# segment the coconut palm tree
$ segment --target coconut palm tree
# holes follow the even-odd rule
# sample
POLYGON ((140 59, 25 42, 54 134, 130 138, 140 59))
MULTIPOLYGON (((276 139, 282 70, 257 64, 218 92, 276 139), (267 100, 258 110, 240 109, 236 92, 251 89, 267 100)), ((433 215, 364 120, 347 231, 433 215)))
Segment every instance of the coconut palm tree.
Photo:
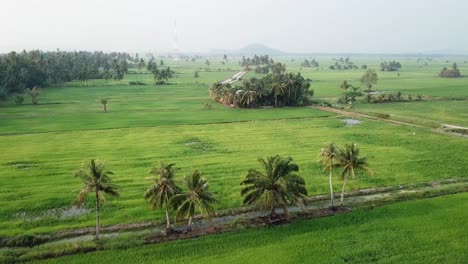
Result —
POLYGON ((272 82, 271 91, 270 91, 273 95, 275 99, 275 107, 279 106, 278 105, 278 96, 282 96, 284 94, 285 90, 285 86, 283 81, 281 78, 281 76, 277 76, 275 75, 272 82))
POLYGON ((247 107, 250 107, 253 102, 255 102, 256 97, 256 93, 255 91, 247 90, 242 93, 240 100, 240 104, 247 107))
POLYGON ((36 105, 38 103, 38 99, 37 98, 39 95, 40 94, 38 89, 35 85, 32 89, 28 88, 25 89, 26 93, 30 96, 33 104, 36 105))
POLYGON ((154 176, 148 178, 151 182, 150 187, 146 191, 144 195, 149 204, 152 209, 164 209, 166 218, 166 231, 169 232, 171 228, 169 213, 170 205, 170 199, 174 196, 180 193, 181 189, 177 185, 174 179, 176 171, 175 164, 173 163, 166 164, 160 161, 159 167, 154 167, 148 172, 154 176))
POLYGON ((241 194, 244 198, 243 203, 250 205, 255 204, 261 207, 271 209, 271 217, 276 215, 275 209, 282 206, 286 218, 289 218, 288 205, 299 202, 299 199, 307 195, 307 191, 305 187, 305 182, 303 178, 296 174, 299 170, 299 166, 291 162, 294 160, 290 157, 286 158, 285 159, 278 155, 269 157, 265 160, 259 157, 258 161, 263 165, 264 173, 253 169, 249 170, 245 180, 240 184, 246 186, 241 190, 241 194))
POLYGON ((106 112, 107 112, 107 106, 109 99, 107 98, 103 98, 98 101, 103 105, 103 111, 106 112))
POLYGON ((99 238, 99 216, 100 202, 105 203, 105 195, 109 195, 114 197, 118 197, 119 195, 117 186, 113 184, 111 179, 108 175, 113 175, 113 172, 105 170, 104 165, 93 159, 81 169, 75 173, 75 176, 81 178, 83 185, 77 197, 76 202, 80 207, 84 203, 89 193, 95 193, 96 223, 96 232, 95 236, 97 241, 99 238))
POLYGON ((222 85, 220 82, 213 82, 209 89, 210 97, 211 99, 216 100, 217 100, 219 96, 220 98, 222 85))
POLYGON ((333 168, 336 164, 335 162, 337 161, 340 153, 340 149, 333 143, 325 145, 323 148, 320 149, 320 155, 319 153, 320 161, 323 166, 324 171, 329 169, 329 179, 330 191, 331 205, 333 208, 334 204, 334 200, 333 185, 332 181, 333 175, 333 168))
POLYGON ((374 173, 368 166, 367 157, 360 157, 360 150, 357 144, 353 143, 350 144, 346 144, 344 149, 340 150, 339 158, 338 162, 340 167, 342 167, 341 177, 344 179, 341 195, 340 205, 343 205, 344 199, 344 193, 347 182, 350 176, 355 179, 355 171, 362 171, 373 175, 374 173))
POLYGON ((215 214, 215 210, 212 205, 213 203, 217 202, 212 193, 208 191, 208 181, 204 178, 202 178, 202 172, 195 170, 190 177, 184 177, 184 184, 188 190, 176 195, 172 198, 171 202, 177 206, 176 213, 176 217, 181 216, 188 217, 188 230, 192 230, 192 220, 197 208, 203 216, 211 217, 215 214))

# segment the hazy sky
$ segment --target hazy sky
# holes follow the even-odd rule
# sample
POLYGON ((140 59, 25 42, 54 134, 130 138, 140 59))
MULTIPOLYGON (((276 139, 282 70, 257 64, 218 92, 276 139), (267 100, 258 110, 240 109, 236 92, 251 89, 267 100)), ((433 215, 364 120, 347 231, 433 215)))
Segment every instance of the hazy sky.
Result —
POLYGON ((260 43, 289 52, 348 52, 381 53, 424 52, 436 50, 449 50, 468 51, 468 0, 279 0, 236 0, 232 1, 212 0, 69 0, 0 0, 0 52, 25 49, 42 49, 126 51, 169 51, 173 50, 174 24, 176 19, 180 50, 203 52, 213 48, 226 49, 236 49, 251 43, 260 43))

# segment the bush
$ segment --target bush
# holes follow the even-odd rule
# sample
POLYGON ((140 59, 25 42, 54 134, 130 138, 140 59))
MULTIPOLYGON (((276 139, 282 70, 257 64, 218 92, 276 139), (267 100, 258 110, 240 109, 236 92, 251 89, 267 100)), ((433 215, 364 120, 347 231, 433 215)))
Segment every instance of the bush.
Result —
POLYGON ((130 80, 129 85, 145 85, 147 84, 139 81, 131 81, 130 80))
POLYGON ((15 104, 19 105, 23 104, 24 100, 24 97, 20 95, 17 95, 15 98, 15 104))
POLYGON ((391 117, 389 114, 387 114, 377 113, 376 115, 377 117, 387 119, 391 117))

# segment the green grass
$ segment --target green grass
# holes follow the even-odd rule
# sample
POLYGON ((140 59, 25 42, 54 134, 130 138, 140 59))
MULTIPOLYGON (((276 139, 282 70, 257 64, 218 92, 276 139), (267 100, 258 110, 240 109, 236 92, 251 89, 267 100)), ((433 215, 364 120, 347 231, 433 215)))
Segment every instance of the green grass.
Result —
POLYGON ((370 210, 360 210, 347 214, 312 220, 295 222, 287 225, 263 229, 243 231, 209 236, 191 240, 172 242, 166 244, 150 245, 122 250, 104 251, 59 258, 45 261, 41 263, 165 263, 332 263, 464 263, 468 258, 468 253, 466 249, 468 228, 466 204, 468 204, 468 194, 464 193, 430 199, 398 203, 370 210))
MULTIPOLYGON (((128 80, 138 80, 150 83, 147 75, 129 74, 126 80, 106 82, 102 80, 90 81, 88 87, 81 87, 78 82, 69 83, 62 87, 43 88, 39 105, 14 105, 11 100, 0 103, 0 203, 0 236, 41 233, 94 225, 92 213, 71 219, 56 219, 52 217, 39 217, 45 210, 70 206, 80 186, 79 180, 72 175, 84 162, 94 157, 105 162, 109 169, 115 172, 115 182, 122 187, 120 199, 109 201, 102 213, 102 224, 107 225, 161 219, 161 213, 150 211, 142 198, 147 185, 148 170, 159 161, 176 162, 181 169, 177 177, 178 181, 195 169, 200 169, 210 181, 210 187, 220 201, 218 209, 241 206, 240 183, 248 169, 258 167, 256 158, 277 154, 291 156, 299 164, 310 194, 328 193, 327 177, 320 170, 317 160, 318 151, 323 144, 333 141, 341 145, 352 142, 359 143, 364 155, 370 155, 371 166, 378 172, 375 177, 363 176, 350 182, 348 189, 392 185, 453 177, 467 177, 468 161, 465 157, 468 141, 459 138, 433 134, 426 130, 403 127, 380 122, 366 120, 359 126, 347 127, 330 113, 307 108, 267 109, 231 109, 207 100, 208 86, 213 80, 221 80, 233 74, 239 67, 233 59, 228 65, 232 70, 200 72, 200 78, 194 79, 192 73, 204 65, 185 63, 176 68, 177 75, 170 85, 129 86, 128 80), (108 113, 104 113, 96 99, 109 96, 108 113), (203 105, 208 102, 214 105, 214 110, 204 110, 203 105), (31 220, 26 221, 22 214, 27 214, 31 220)), ((305 75, 310 76, 319 97, 333 96, 340 93, 338 86, 342 78, 358 78, 363 71, 336 71, 303 69, 305 75)), ((429 83, 439 65, 429 72, 414 66, 401 76, 413 76, 422 83, 429 83)), ((461 102, 440 120, 454 119, 463 120, 464 114, 454 114, 465 106, 461 102)), ((395 79, 394 73, 382 73, 380 85, 384 86, 395 79)), ((457 80, 445 80, 449 91, 453 81, 465 82, 468 78, 457 80)), ((288 68, 292 71, 299 70, 297 60, 288 68)), ((440 107, 425 112, 428 119, 440 107)), ((339 189, 341 181, 336 180, 335 189, 339 189)), ((87 206, 93 208, 90 200, 87 206)))
POLYGON ((393 118, 398 119, 415 120, 421 122, 430 122, 440 126, 440 124, 448 124, 468 127, 468 101, 420 101, 418 102, 390 103, 376 104, 355 104, 354 109, 360 112, 369 113, 377 113, 390 114, 393 118))

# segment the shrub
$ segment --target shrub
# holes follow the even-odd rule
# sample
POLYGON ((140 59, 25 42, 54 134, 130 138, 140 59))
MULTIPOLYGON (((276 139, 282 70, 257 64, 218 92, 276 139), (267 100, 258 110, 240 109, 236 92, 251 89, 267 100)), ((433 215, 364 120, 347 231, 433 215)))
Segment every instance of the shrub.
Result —
POLYGON ((147 84, 139 81, 131 81, 130 80, 129 85, 145 85, 147 84))
POLYGON ((15 98, 15 104, 19 105, 23 104, 24 100, 24 97, 20 95, 17 95, 15 98))
POLYGON ((376 115, 377 117, 387 119, 391 117, 389 114, 387 114, 377 113, 376 115))

